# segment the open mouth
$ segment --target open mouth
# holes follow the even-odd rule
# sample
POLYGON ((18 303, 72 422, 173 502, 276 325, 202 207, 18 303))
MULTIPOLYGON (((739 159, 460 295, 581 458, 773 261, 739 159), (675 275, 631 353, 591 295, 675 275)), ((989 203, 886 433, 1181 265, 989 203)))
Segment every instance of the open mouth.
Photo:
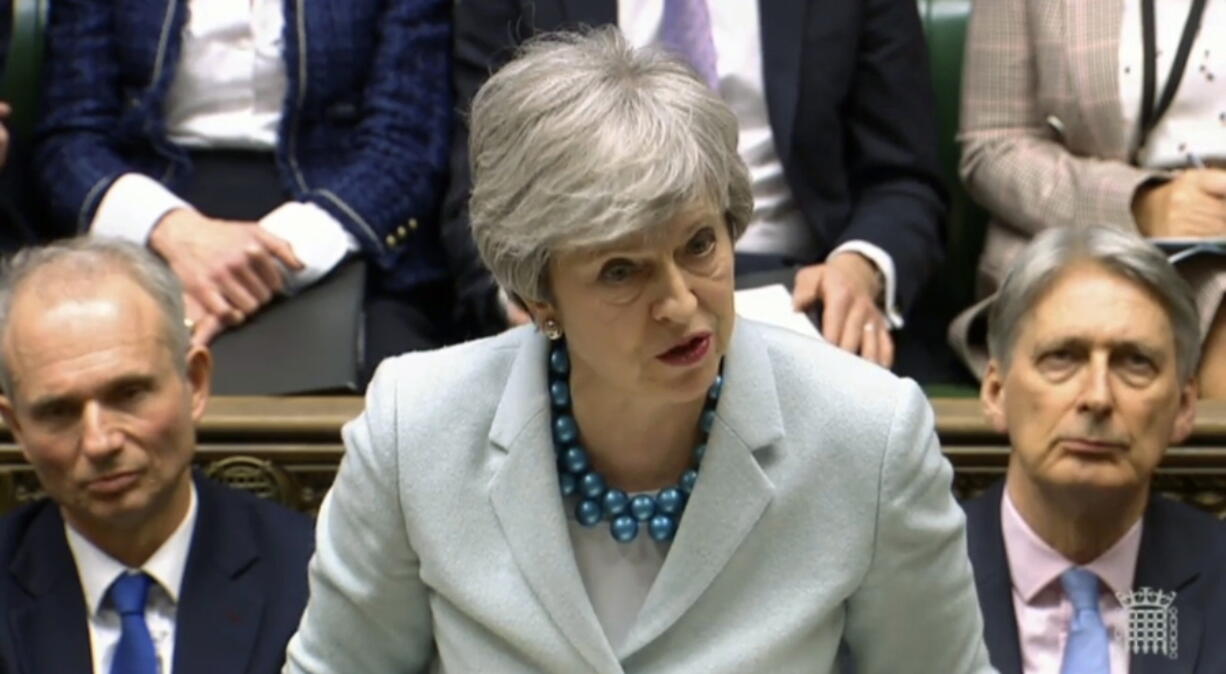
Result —
POLYGON ((702 333, 680 343, 658 356, 659 360, 671 365, 684 366, 693 364, 702 360, 710 350, 712 342, 712 333, 702 333))

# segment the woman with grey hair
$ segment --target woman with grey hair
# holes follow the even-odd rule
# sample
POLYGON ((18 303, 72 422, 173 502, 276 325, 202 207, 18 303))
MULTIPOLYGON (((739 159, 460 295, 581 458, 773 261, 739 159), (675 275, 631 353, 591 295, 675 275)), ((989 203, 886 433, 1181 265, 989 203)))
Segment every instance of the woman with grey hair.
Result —
POLYGON ((345 427, 346 456, 320 514, 309 605, 288 652, 287 672, 489 671, 834 671, 841 641, 864 673, 989 671, 966 551, 963 516, 950 495, 951 470, 936 442, 930 409, 915 384, 817 340, 734 317, 732 244, 750 214, 748 175, 737 155, 734 115, 684 64, 658 51, 633 49, 612 29, 583 35, 561 34, 534 41, 483 86, 472 109, 473 229, 482 255, 500 281, 527 308, 537 325, 441 351, 406 355, 381 366, 362 416, 345 427))

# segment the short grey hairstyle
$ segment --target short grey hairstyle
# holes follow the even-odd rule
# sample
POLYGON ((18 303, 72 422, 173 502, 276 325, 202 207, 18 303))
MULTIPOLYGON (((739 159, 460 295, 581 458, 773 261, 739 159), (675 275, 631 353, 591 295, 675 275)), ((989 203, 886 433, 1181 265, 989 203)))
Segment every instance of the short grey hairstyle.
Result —
POLYGON ((5 348, 14 299, 21 293, 30 279, 48 272, 54 275, 53 281, 94 279, 118 273, 124 275, 149 295, 161 310, 164 326, 164 338, 181 373, 186 373, 186 356, 190 343, 190 334, 186 324, 183 291, 180 281, 161 259, 141 246, 114 238, 83 236, 55 241, 50 244, 22 249, 0 265, 0 384, 9 395, 13 393, 13 380, 5 348))
POLYGON ((692 205, 709 205, 722 214, 734 241, 748 224, 753 204, 747 169, 737 153, 738 122, 730 108, 680 59, 658 48, 634 49, 614 27, 578 33, 566 32, 539 35, 522 46, 517 57, 492 76, 477 93, 471 109, 470 158, 473 179, 470 212, 473 235, 482 257, 500 284, 520 298, 542 302, 550 297, 547 269, 552 251, 594 247, 634 234, 647 234, 692 205))
POLYGON ((1154 245, 1131 233, 1100 226, 1051 228, 1040 233, 1016 258, 991 308, 988 320, 988 353, 1008 369, 1021 324, 1037 302, 1065 271, 1080 263, 1093 263, 1112 273, 1141 285, 1157 298, 1168 316, 1175 342, 1178 373, 1183 382, 1193 375, 1200 358, 1200 334, 1199 317, 1192 290, 1167 259, 1154 245))

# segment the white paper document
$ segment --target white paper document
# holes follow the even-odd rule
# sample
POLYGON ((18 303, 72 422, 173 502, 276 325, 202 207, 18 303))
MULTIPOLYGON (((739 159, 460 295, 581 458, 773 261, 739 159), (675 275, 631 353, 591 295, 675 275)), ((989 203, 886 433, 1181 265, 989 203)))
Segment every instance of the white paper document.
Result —
POLYGON ((736 313, 740 316, 754 320, 787 328, 805 335, 822 338, 818 331, 806 314, 794 311, 790 292, 781 283, 736 291, 734 300, 736 313))

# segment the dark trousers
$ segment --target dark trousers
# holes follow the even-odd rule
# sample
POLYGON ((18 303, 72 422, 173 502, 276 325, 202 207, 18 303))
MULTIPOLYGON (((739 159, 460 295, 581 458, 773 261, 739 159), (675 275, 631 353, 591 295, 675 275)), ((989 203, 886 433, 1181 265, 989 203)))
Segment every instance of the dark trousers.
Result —
MULTIPOLYGON (((452 322, 453 290, 446 280, 418 286, 408 291, 390 292, 381 288, 373 265, 367 265, 371 270, 364 303, 364 356, 359 379, 364 388, 375 368, 385 358, 409 351, 438 348, 454 341, 452 322)), ((257 220, 291 198, 281 185, 272 153, 229 150, 211 150, 192 153, 193 172, 181 196, 206 216, 234 220, 257 220)))

